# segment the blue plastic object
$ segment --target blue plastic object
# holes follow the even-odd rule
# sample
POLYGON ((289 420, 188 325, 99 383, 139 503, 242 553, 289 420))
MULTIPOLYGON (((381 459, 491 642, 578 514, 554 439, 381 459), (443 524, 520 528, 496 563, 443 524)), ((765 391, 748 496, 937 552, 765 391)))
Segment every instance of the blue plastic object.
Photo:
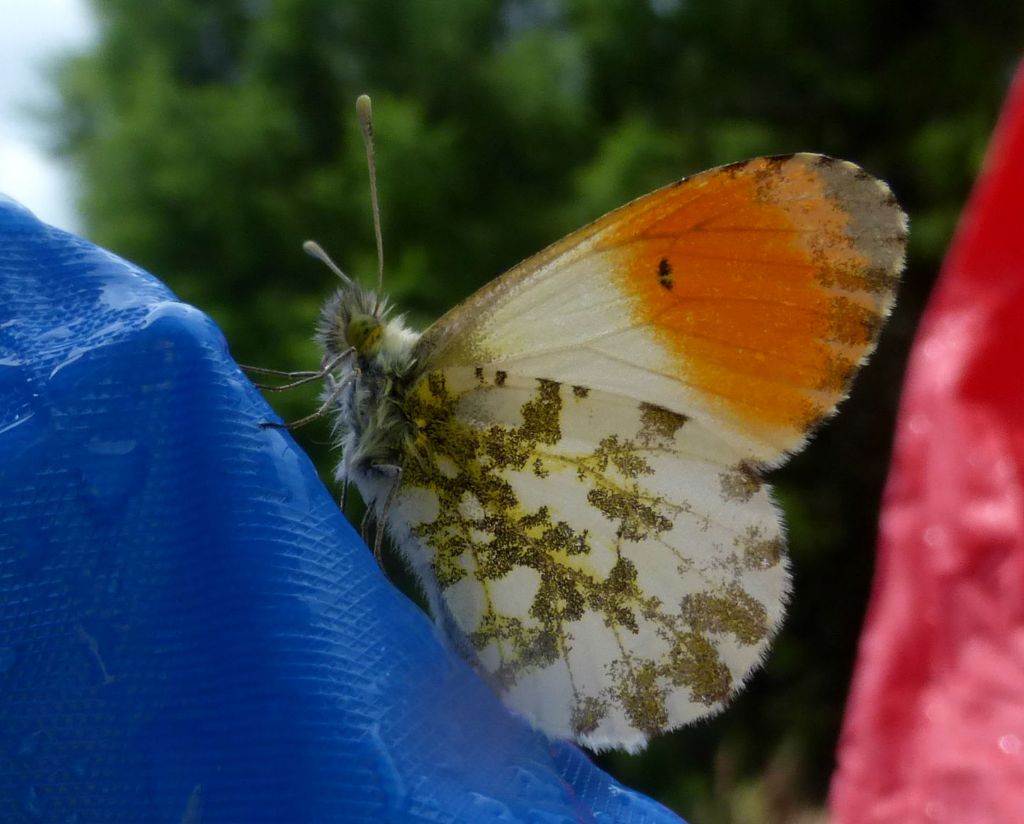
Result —
POLYGON ((0 822, 223 824, 351 822, 680 822, 662 806, 619 785, 572 745, 550 742, 508 712, 472 670, 443 646, 428 619, 388 583, 288 434, 258 426, 273 413, 231 359, 221 332, 199 311, 180 302, 151 275, 73 235, 46 226, 17 204, 0 199, 0 822))

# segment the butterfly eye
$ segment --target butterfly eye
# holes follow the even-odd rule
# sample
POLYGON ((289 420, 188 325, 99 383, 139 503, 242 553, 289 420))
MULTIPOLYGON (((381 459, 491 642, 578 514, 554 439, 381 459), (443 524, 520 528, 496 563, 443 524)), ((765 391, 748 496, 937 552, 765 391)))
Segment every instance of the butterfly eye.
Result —
POLYGON ((357 314, 351 318, 346 328, 346 339, 349 345, 355 348, 359 355, 370 355, 376 348, 383 331, 380 323, 373 315, 357 314))

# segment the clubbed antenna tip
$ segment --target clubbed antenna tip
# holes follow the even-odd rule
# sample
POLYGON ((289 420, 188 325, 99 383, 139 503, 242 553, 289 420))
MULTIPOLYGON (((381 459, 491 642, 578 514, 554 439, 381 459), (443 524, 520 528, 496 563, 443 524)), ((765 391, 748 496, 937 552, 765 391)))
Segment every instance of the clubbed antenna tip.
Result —
POLYGON ((344 282, 349 287, 353 286, 353 282, 333 261, 318 243, 312 240, 308 240, 303 243, 302 249, 310 256, 322 262, 344 282))
POLYGON ((372 132, 372 111, 371 98, 366 93, 358 96, 356 103, 357 115, 364 130, 368 129, 372 132))

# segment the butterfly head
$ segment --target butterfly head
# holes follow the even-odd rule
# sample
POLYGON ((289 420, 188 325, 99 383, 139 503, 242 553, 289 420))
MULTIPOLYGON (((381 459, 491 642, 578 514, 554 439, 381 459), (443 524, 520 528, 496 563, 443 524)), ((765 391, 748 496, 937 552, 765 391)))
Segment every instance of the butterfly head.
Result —
POLYGON ((377 366, 386 371, 404 371, 412 358, 412 348, 419 335, 406 326, 402 317, 391 317, 391 303, 380 295, 349 280, 327 300, 322 309, 317 338, 323 348, 325 362, 334 360, 347 351, 353 354, 351 362, 364 370, 377 366))
POLYGON ((383 331, 383 325, 376 316, 365 314, 357 314, 350 319, 346 327, 345 336, 349 345, 355 350, 358 355, 365 357, 371 356, 379 348, 383 331))
POLYGON ((390 308, 387 301, 376 294, 348 280, 344 286, 336 291, 323 307, 317 336, 329 358, 351 350, 358 359, 372 358, 380 349, 388 322, 387 317, 390 308))

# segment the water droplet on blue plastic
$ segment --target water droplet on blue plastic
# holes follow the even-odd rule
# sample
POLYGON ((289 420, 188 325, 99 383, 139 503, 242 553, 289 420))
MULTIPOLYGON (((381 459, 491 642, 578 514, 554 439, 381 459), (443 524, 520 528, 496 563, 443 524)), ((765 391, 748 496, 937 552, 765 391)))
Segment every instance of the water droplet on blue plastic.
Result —
POLYGON ((137 493, 145 471, 145 457, 140 449, 138 440, 130 438, 106 438, 94 437, 84 444, 84 448, 77 455, 76 462, 82 478, 82 489, 91 514, 104 523, 121 515, 128 500, 137 493))
POLYGON ((143 298, 139 295, 137 286, 133 283, 122 283, 113 281, 104 285, 99 297, 101 302, 111 309, 120 310, 137 307, 143 304, 143 298))
POLYGON ((84 445, 91 453, 103 456, 121 456, 129 454, 137 448, 139 442, 135 439, 126 438, 114 439, 108 439, 92 438, 84 445))
POLYGON ((518 765, 511 768, 513 777, 518 786, 517 790, 520 797, 528 798, 537 803, 541 802, 558 804, 564 802, 565 798, 564 788, 560 783, 553 780, 545 780, 541 777, 547 775, 539 765, 536 770, 531 770, 518 765))
POLYGON ((39 819, 43 817, 43 812, 37 788, 34 785, 30 785, 27 790, 23 799, 23 808, 28 814, 34 818, 39 819))
POLYGON ((34 754, 38 748, 42 733, 40 729, 23 737, 19 744, 17 752, 18 756, 29 756, 34 754))
POLYGON ((478 793, 471 793, 472 803, 475 812, 473 816, 474 820, 483 820, 497 822, 514 822, 522 820, 514 815, 509 807, 501 801, 478 793))

